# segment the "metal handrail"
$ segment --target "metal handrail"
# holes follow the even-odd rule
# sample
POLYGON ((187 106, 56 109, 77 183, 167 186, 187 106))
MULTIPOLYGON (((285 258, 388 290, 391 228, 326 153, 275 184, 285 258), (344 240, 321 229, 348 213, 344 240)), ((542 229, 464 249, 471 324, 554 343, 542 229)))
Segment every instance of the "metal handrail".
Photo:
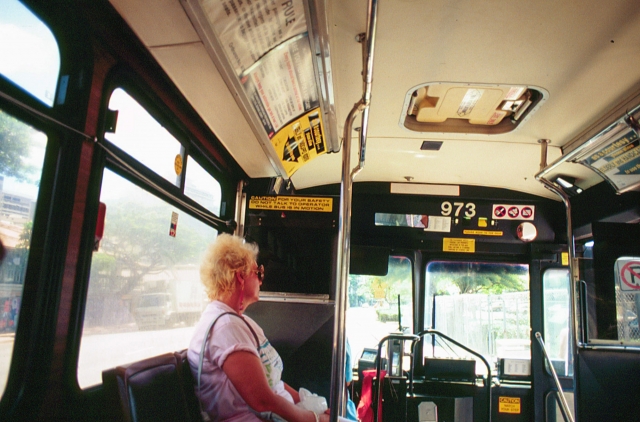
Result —
MULTIPOLYGON (((373 405, 373 420, 377 422, 378 418, 377 414, 379 401, 382 395, 381 389, 382 383, 380 379, 381 367, 381 353, 383 344, 390 340, 399 340, 403 341, 408 340, 412 341, 410 349, 411 349, 410 360, 411 360, 409 378, 410 393, 413 398, 413 378, 414 368, 415 346, 420 337, 417 335, 398 335, 392 334, 385 337, 378 342, 378 348, 376 358, 376 376, 374 382, 377 382, 376 388, 373 391, 372 403, 373 405)), ((402 369, 401 357, 400 356, 398 363, 400 369, 402 369)), ((403 351, 403 346, 400 347, 403 351)))
POLYGON ((337 259, 336 266, 337 270, 336 295, 335 299, 336 307, 335 314, 332 365, 332 387, 330 393, 331 421, 337 421, 339 415, 345 415, 345 331, 345 319, 347 296, 347 287, 349 267, 350 246, 352 185, 355 177, 364 167, 366 144, 366 138, 368 130, 368 110, 371 98, 371 91, 378 4, 377 0, 368 0, 366 36, 364 40, 366 47, 363 51, 363 96, 354 106, 346 119, 343 138, 343 149, 342 178, 340 192, 341 202, 340 206, 337 259), (355 118, 362 111, 362 124, 360 130, 359 164, 351 172, 350 165, 352 124, 355 118))
POLYGON ((559 393, 560 403, 562 408, 565 421, 570 422, 574 422, 573 415, 569 412, 569 408, 562 388, 556 372, 545 347, 545 345, 540 332, 536 332, 535 336, 540 344, 542 350, 550 369, 559 393))
POLYGON ((488 362, 482 355, 458 342, 452 338, 434 329, 427 329, 417 334, 418 336, 422 337, 425 335, 437 335, 441 337, 479 358, 480 358, 486 367, 487 371, 487 379, 485 387, 487 388, 487 410, 488 416, 487 421, 490 422, 492 414, 492 396, 491 392, 492 384, 492 376, 490 364, 488 362))

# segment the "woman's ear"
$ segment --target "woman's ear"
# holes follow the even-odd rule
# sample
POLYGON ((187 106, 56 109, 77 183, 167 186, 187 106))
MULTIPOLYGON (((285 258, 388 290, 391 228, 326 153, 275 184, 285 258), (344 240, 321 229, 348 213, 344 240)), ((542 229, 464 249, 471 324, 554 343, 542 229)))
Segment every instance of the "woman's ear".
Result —
POLYGON ((244 285, 244 278, 241 272, 242 271, 236 271, 235 274, 236 283, 241 287, 245 286, 244 285))

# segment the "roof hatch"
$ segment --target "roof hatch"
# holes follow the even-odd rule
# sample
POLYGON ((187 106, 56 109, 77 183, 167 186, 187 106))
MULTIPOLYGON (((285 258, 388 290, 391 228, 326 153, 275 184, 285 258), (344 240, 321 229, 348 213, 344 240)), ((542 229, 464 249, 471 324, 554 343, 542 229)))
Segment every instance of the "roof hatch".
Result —
POLYGON ((420 132, 477 133, 486 134, 499 134, 512 131, 526 120, 541 104, 549 95, 544 89, 522 85, 500 85, 437 82, 420 85, 411 89, 406 95, 400 124, 410 130, 420 132))

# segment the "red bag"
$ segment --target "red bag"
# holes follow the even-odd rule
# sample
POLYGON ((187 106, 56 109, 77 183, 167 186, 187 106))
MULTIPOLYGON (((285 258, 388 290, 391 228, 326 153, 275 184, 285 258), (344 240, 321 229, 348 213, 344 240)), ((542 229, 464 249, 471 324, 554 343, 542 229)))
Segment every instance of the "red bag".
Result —
MULTIPOLYGON (((373 381, 376 375, 376 369, 364 370, 363 372, 362 389, 359 403, 357 409, 357 414, 359 422, 374 422, 373 403, 373 381)), ((382 401, 378 399, 378 407, 377 411, 378 417, 378 422, 382 422, 382 401)), ((380 370, 380 378, 384 379, 386 372, 385 370, 380 370)))

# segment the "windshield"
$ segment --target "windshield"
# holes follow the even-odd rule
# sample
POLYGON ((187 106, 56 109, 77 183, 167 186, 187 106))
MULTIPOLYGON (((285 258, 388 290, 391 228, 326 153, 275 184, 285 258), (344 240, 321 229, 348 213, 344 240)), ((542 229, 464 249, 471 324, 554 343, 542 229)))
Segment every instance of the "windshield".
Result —
MULTIPOLYGON (((484 356, 491 363, 500 358, 530 358, 529 265, 482 262, 455 262, 435 261, 428 264, 426 271, 426 281, 425 326, 431 327, 484 356)), ((424 355, 428 357, 473 358, 471 354, 451 344, 436 336, 426 336, 425 340, 424 355)), ((476 365, 478 373, 486 373, 485 365, 480 362, 476 365)))

